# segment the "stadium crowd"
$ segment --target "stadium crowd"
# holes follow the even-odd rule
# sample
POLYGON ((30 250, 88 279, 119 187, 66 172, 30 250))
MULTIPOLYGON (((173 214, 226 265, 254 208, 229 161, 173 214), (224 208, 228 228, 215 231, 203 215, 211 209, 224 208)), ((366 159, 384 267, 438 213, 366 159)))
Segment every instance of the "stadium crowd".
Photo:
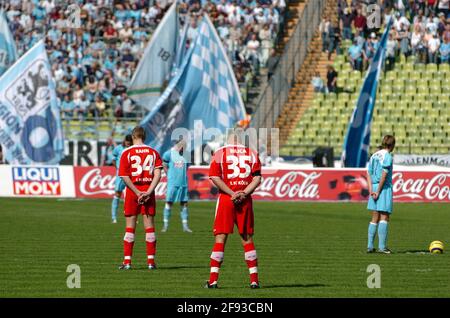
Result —
MULTIPOLYGON (((69 119, 76 117, 84 120, 90 112, 97 119, 110 109, 117 118, 134 117, 142 111, 127 95, 127 86, 132 77, 137 65, 152 34, 173 0, 79 0, 73 1, 51 0, 9 0, 2 4, 7 17, 9 26, 15 38, 19 55, 23 54, 39 40, 45 37, 46 46, 57 85, 57 92, 64 118, 69 119), (73 11, 67 9, 69 4, 76 4, 79 9, 80 24, 76 27, 72 27, 73 11)), ((218 33, 222 40, 232 62, 238 82, 243 86, 252 84, 261 67, 266 67, 273 52, 274 45, 282 27, 286 11, 286 0, 181 0, 179 7, 180 17, 189 24, 188 35, 188 44, 198 31, 199 20, 203 12, 207 12, 215 23, 218 33)))
POLYGON ((379 45, 380 38, 379 29, 375 22, 372 26, 369 20, 368 6, 372 4, 379 4, 381 21, 385 26, 393 18, 392 28, 389 33, 386 56, 387 60, 386 66, 388 70, 393 68, 397 58, 401 55, 408 58, 412 55, 416 63, 450 63, 450 0, 338 0, 338 21, 332 21, 326 16, 320 24, 320 30, 322 37, 322 47, 324 52, 328 52, 330 57, 332 53, 347 54, 353 69, 363 71, 368 67, 379 45), (342 52, 342 41, 351 41, 351 44, 346 52, 342 52))

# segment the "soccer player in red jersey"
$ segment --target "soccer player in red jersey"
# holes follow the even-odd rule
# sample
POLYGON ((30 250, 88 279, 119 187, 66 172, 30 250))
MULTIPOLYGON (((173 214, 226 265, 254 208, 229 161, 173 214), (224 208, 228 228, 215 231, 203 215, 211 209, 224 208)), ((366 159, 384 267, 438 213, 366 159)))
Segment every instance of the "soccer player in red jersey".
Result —
POLYGON ((220 193, 217 201, 215 218, 213 230, 215 237, 215 241, 210 260, 210 279, 205 283, 205 288, 218 288, 217 283, 221 264, 223 260, 225 243, 229 234, 233 233, 234 226, 236 223, 240 235, 245 254, 245 258, 250 274, 250 288, 259 288, 257 261, 257 256, 253 240, 254 228, 254 216, 251 195, 261 182, 261 164, 257 153, 249 148, 241 144, 238 135, 233 133, 228 135, 228 144, 218 149, 213 156, 210 166, 209 175, 211 180, 218 188, 220 193))
POLYGON ((161 158, 158 152, 150 147, 144 144, 145 136, 145 129, 139 126, 133 129, 132 134, 133 146, 124 150, 120 158, 119 175, 125 183, 127 187, 125 191, 124 213, 126 218, 126 232, 124 238, 124 259, 123 264, 118 268, 123 269, 131 269, 131 260, 135 237, 135 229, 138 214, 142 214, 145 231, 145 235, 147 255, 147 263, 149 269, 156 269, 155 263, 156 241, 154 221, 156 203, 154 191, 161 178, 161 170, 163 166, 161 158))

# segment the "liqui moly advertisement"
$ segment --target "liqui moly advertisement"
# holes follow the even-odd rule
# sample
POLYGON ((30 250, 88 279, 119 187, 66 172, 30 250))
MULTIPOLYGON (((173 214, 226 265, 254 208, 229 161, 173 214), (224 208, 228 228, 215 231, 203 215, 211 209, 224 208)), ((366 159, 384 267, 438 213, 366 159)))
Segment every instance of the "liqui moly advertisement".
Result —
MULTIPOLYGON (((256 200, 285 201, 342 201, 365 202, 369 194, 365 169, 276 169, 263 169, 263 180, 261 185, 255 192, 253 196, 256 200)), ((396 171, 393 175, 394 200, 405 202, 450 202, 450 172, 434 171, 396 171)), ((82 198, 110 198, 114 192, 115 171, 114 167, 74 167, 76 196, 82 198)), ((214 200, 217 196, 217 190, 208 179, 208 167, 191 167, 188 174, 189 182, 189 195, 191 200, 214 200)), ((157 199, 164 199, 167 185, 164 175, 156 190, 157 199)))
POLYGON ((0 196, 31 197, 75 197, 75 186, 73 172, 73 167, 69 166, 18 166, 0 165, 0 196))

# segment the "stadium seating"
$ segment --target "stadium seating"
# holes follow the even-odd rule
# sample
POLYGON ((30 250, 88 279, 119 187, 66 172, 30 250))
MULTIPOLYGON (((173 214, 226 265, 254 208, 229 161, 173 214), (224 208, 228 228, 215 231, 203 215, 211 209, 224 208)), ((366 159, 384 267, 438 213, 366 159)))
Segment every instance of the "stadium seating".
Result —
MULTIPOLYGON (((450 68, 448 64, 416 64, 413 56, 407 59, 402 56, 396 64, 395 69, 384 73, 381 79, 373 118, 371 143, 373 151, 384 134, 394 134, 397 138, 397 153, 430 154, 448 153, 450 149, 448 141, 450 137, 450 109, 449 104, 450 82, 450 68)), ((350 118, 357 100, 364 76, 360 71, 353 71, 345 56, 339 54, 334 61, 334 66, 338 73, 338 87, 342 88, 344 92, 337 94, 328 94, 316 93, 313 100, 297 124, 281 150, 281 155, 294 156, 310 156, 317 146, 330 146, 334 148, 334 153, 337 157, 342 151, 342 147, 350 118)), ((350 43, 344 41, 343 46, 344 53, 350 43)))
MULTIPOLYGON (((122 131, 127 131, 138 123, 143 118, 143 114, 139 107, 139 113, 132 118, 117 117, 114 113, 117 103, 113 98, 106 101, 106 111, 104 116, 96 118, 90 113, 81 121, 76 116, 63 121, 63 125, 66 138, 72 140, 97 139, 102 140, 111 136, 113 129, 118 135, 122 131)), ((297 24, 305 5, 310 0, 292 0, 287 3, 288 7, 287 14, 280 19, 279 31, 276 35, 274 42, 275 48, 279 55, 282 53, 297 24)), ((242 80, 238 80, 242 97, 248 109, 252 109, 259 93, 266 80, 268 69, 262 65, 258 75, 250 71, 245 72, 242 80)))
MULTIPOLYGON (((314 98, 314 90, 310 83, 313 76, 317 71, 322 77, 326 77, 326 68, 329 62, 327 53, 322 51, 322 41, 320 37, 320 32, 317 30, 313 39, 308 47, 308 52, 304 61, 296 77, 296 81, 289 93, 288 99, 275 125, 280 128, 280 139, 281 143, 287 140, 294 131, 299 120, 314 98)), ((333 21, 337 21, 337 13, 335 9, 337 6, 337 0, 328 0, 323 12, 323 16, 328 16, 333 21)), ((331 60, 336 56, 333 52, 331 60)))

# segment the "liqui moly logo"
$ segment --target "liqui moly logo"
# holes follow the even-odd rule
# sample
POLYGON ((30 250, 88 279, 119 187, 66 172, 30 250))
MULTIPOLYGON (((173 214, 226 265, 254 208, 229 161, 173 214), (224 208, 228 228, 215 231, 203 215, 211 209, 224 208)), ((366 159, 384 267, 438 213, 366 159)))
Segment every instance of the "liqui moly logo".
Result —
MULTIPOLYGON (((81 177, 79 183, 79 192, 82 196, 95 197, 108 197, 112 196, 115 192, 115 184, 117 176, 113 174, 111 174, 112 170, 107 170, 100 168, 88 168, 85 173, 81 177)), ((166 187, 166 183, 163 179, 158 185, 155 191, 156 197, 161 197, 165 195, 166 187)))
POLYGON ((59 168, 55 167, 12 167, 14 195, 32 195, 53 196, 57 196, 61 194, 61 189, 59 168))
POLYGON ((413 199, 440 201, 446 201, 450 200, 450 173, 441 173, 430 176, 430 178, 405 178, 403 172, 393 173, 393 185, 394 199, 408 198, 413 199))
POLYGON ((322 174, 318 172, 291 171, 282 175, 265 176, 260 186, 254 193, 254 195, 264 198, 291 199, 293 200, 298 199, 319 199, 319 185, 316 181, 322 174))

